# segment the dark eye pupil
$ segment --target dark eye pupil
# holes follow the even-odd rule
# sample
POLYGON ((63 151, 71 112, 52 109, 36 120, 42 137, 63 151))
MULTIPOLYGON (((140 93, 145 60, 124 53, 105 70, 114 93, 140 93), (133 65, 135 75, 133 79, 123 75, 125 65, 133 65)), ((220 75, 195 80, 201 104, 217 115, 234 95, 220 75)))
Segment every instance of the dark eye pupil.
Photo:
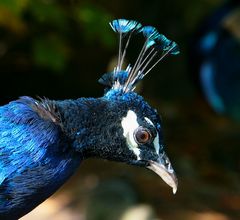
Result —
POLYGON ((148 140, 149 136, 149 134, 145 131, 140 131, 142 132, 138 132, 137 136, 139 140, 144 141, 148 140))
POLYGON ((137 142, 142 144, 146 143, 151 139, 151 135, 149 131, 148 130, 141 127, 137 129, 135 134, 135 138, 137 142))

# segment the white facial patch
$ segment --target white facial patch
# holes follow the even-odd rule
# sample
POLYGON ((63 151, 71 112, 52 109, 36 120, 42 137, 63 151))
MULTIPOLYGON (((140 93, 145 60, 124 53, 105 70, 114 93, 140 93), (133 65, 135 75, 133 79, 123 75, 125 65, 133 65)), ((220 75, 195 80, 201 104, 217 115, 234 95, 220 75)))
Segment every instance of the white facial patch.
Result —
POLYGON ((123 134, 127 141, 128 146, 130 150, 132 150, 137 157, 138 160, 140 160, 140 148, 139 150, 138 145, 136 142, 134 138, 134 132, 139 126, 138 122, 137 121, 137 116, 135 112, 131 110, 130 109, 127 113, 127 116, 122 119, 121 124, 123 128, 123 134))
MULTIPOLYGON (((160 145, 159 142, 159 137, 158 132, 153 142, 154 146, 155 149, 157 154, 159 154, 160 145)), ((145 117, 144 119, 150 124, 155 127, 153 123, 149 118, 145 117)))

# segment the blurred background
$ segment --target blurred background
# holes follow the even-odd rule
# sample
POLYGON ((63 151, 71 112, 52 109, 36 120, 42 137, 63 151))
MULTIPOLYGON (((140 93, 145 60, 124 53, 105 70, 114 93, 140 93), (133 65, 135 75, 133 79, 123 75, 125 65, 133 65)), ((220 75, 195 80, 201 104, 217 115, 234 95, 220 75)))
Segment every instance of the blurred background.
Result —
MULTIPOLYGON (((101 75, 108 71, 117 53, 118 39, 107 23, 116 18, 136 19, 143 24, 156 26, 159 31, 178 43, 181 51, 179 56, 169 57, 160 63, 146 78, 140 88, 140 94, 162 114, 167 151, 179 179, 179 188, 176 195, 172 195, 171 189, 157 176, 149 171, 127 165, 92 159, 84 162, 74 176, 54 195, 21 220, 39 219, 68 220, 189 220, 219 220, 240 219, 240 63, 240 50, 239 46, 240 34, 240 14, 238 1, 214 0, 130 0, 115 1, 98 0, 0 0, 0 62, 1 92, 0 105, 4 104, 23 95, 46 97, 53 99, 65 99, 83 97, 98 97, 103 95, 103 87, 96 82, 101 75)), ((135 51, 128 50, 128 59, 137 55, 135 51)))

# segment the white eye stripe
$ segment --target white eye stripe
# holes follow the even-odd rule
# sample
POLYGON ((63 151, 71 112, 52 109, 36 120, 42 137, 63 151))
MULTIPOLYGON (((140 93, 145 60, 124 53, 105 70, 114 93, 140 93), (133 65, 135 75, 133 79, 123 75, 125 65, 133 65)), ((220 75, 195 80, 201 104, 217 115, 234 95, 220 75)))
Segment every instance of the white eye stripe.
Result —
POLYGON ((160 145, 159 142, 159 136, 157 132, 157 135, 154 140, 153 143, 157 154, 159 154, 160 145))
POLYGON ((145 117, 143 118, 150 124, 155 127, 153 123, 149 118, 145 117))
POLYGON ((127 113, 127 116, 122 119, 121 124, 123 128, 123 134, 125 138, 126 136, 127 143, 130 150, 132 150, 137 157, 139 160, 140 158, 140 150, 138 147, 138 145, 135 140, 133 135, 135 130, 140 126, 137 121, 137 117, 136 113, 131 110, 130 109, 127 113))
MULTIPOLYGON (((130 109, 127 113, 126 117, 123 117, 121 123, 123 130, 123 134, 126 139, 129 149, 132 150, 137 157, 138 160, 140 160, 140 150, 138 147, 138 145, 134 138, 134 131, 140 126, 138 122, 137 121, 137 116, 135 112, 131 110, 130 109)), ((153 142, 156 153, 159 154, 160 145, 159 142, 159 137, 158 132, 153 142)), ((153 123, 149 118, 145 117, 144 119, 151 125, 155 127, 153 123)))
MULTIPOLYGON (((159 137, 158 132, 153 142, 155 149, 157 154, 159 154, 160 145, 159 142, 159 137)), ((155 126, 151 120, 149 118, 145 117, 144 119, 150 124, 155 127, 155 126)))

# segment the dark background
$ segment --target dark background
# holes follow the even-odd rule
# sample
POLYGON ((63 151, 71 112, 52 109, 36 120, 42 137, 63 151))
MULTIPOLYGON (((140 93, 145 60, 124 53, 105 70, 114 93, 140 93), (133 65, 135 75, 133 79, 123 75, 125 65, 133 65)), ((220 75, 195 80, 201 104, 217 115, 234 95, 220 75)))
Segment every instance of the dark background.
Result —
MULTIPOLYGON (((213 220, 240 219, 240 180, 239 175, 240 163, 239 159, 240 141, 239 122, 215 114, 204 100, 198 87, 195 83, 196 73, 190 71, 188 53, 192 36, 203 19, 226 1, 220 0, 131 0, 112 1, 106 0, 87 0, 83 1, 71 0, 60 1, 48 0, 0 0, 0 72, 1 82, 0 91, 1 97, 0 101, 2 105, 23 95, 46 97, 53 99, 65 99, 83 97, 100 97, 103 93, 103 87, 97 83, 97 79, 104 73, 108 71, 111 61, 117 56, 117 37, 109 27, 108 22, 116 18, 136 19, 143 24, 156 26, 159 31, 178 43, 181 51, 180 55, 168 58, 161 62, 146 78, 140 88, 139 93, 162 114, 167 151, 179 178, 179 189, 176 195, 172 195, 170 189, 155 175, 149 171, 126 165, 97 160, 90 160, 83 163, 78 172, 58 193, 23 219, 56 219, 125 220, 142 219, 147 220, 162 219, 213 220), (134 217, 125 216, 131 212, 134 217), (150 216, 144 218, 145 214, 150 216)), ((129 59, 135 55, 135 51, 130 50, 127 55, 129 59)))

